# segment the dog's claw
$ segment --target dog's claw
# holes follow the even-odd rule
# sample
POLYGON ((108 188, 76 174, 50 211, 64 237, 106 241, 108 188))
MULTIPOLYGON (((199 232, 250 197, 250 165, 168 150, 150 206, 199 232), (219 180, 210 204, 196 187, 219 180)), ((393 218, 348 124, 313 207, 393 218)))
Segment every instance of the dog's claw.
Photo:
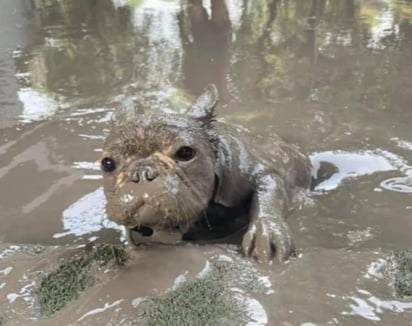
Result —
POLYGON ((255 223, 254 222, 243 237, 242 248, 245 255, 255 257, 258 261, 266 263, 270 261, 274 256, 280 263, 286 260, 296 251, 288 224, 283 220, 275 220, 272 218, 259 218, 255 223))

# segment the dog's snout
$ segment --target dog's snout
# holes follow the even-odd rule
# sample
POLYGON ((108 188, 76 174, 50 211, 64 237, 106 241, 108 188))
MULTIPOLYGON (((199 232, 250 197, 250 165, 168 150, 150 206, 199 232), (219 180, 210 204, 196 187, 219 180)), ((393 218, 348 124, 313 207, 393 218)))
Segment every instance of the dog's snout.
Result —
POLYGON ((130 176, 130 180, 137 183, 143 181, 153 181, 158 176, 158 172, 154 167, 150 166, 145 166, 143 167, 138 167, 133 171, 131 172, 130 176))

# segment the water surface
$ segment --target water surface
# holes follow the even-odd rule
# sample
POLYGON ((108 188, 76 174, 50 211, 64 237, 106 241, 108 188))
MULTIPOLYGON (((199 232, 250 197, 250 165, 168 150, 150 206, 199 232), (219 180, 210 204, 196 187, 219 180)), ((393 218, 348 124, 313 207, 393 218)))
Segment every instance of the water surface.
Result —
MULTIPOLYGON (((393 248, 412 248, 412 109, 412 5, 411 1, 383 0, 355 1, 230 0, 224 1, 108 0, 42 1, 2 0, 0 18, 0 238, 2 247, 28 244, 77 246, 92 240, 119 243, 123 238, 122 230, 106 219, 98 161, 111 113, 119 107, 136 107, 148 110, 185 110, 191 98, 212 82, 218 86, 221 98, 218 114, 226 122, 239 124, 261 135, 276 132, 297 145, 315 161, 326 160, 337 165, 340 171, 317 189, 301 210, 293 212, 289 220, 302 256, 289 264, 254 267, 264 271, 271 281, 271 293, 255 296, 266 310, 267 324, 298 325, 365 325, 378 321, 384 324, 411 325, 412 315, 411 301, 399 302, 381 276, 370 276, 368 270, 393 248)), ((181 274, 195 275, 203 269, 206 261, 215 254, 237 255, 225 248, 205 247, 156 249, 141 264, 108 280, 106 285, 87 292, 83 302, 55 317, 86 324, 103 320, 115 310, 111 324, 119 323, 134 312, 133 299, 171 288, 175 279, 181 274), (130 283, 138 284, 143 278, 147 284, 130 288, 130 283), (170 270, 170 261, 180 263, 170 270), (169 273, 152 272, 162 268, 169 273)), ((2 257, 0 264, 0 306, 7 307, 11 317, 27 323, 35 314, 24 299, 25 287, 32 283, 25 272, 27 268, 40 269, 45 264, 16 250, 12 258, 2 257)), ((42 259, 59 254, 47 252, 42 259)))

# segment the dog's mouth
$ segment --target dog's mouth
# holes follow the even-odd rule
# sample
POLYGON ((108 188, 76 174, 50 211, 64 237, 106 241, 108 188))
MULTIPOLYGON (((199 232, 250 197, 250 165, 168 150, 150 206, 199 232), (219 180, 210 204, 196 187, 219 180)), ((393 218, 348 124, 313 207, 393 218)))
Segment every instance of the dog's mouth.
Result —
POLYGON ((145 226, 140 226, 142 227, 135 226, 137 227, 132 228, 131 231, 136 232, 140 234, 144 237, 148 237, 152 236, 154 232, 153 228, 145 226))
POLYGON ((174 245, 182 241, 184 232, 178 227, 170 228, 156 228, 149 226, 137 226, 128 230, 129 236, 129 241, 133 244, 137 246, 144 244, 153 244, 157 243, 162 244, 172 244, 174 245))

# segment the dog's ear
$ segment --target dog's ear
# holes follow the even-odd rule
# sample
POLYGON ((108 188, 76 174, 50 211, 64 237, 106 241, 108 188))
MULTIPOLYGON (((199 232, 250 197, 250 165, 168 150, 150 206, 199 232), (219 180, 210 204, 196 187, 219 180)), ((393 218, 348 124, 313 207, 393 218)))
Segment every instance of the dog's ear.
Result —
POLYGON ((203 93, 197 98, 195 102, 186 112, 187 115, 192 118, 201 122, 203 126, 210 126, 213 121, 215 121, 215 108, 217 104, 218 100, 218 91, 215 85, 209 84, 205 89, 203 93))

